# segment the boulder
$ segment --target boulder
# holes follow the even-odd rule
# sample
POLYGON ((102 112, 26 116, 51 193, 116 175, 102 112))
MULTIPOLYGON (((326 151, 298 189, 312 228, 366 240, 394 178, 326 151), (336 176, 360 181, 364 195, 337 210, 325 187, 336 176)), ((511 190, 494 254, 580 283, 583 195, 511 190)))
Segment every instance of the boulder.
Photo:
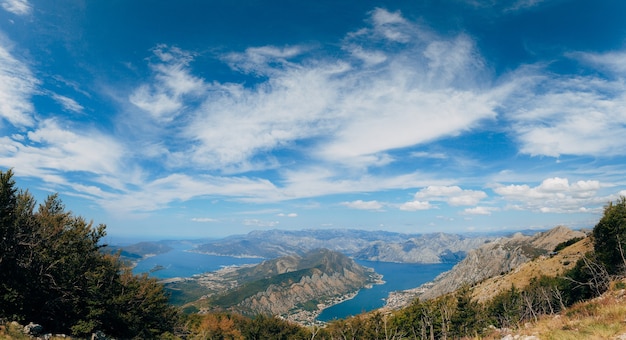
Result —
POLYGON ((43 326, 30 322, 28 325, 24 326, 23 333, 30 336, 36 336, 34 337, 41 335, 43 332, 43 326))

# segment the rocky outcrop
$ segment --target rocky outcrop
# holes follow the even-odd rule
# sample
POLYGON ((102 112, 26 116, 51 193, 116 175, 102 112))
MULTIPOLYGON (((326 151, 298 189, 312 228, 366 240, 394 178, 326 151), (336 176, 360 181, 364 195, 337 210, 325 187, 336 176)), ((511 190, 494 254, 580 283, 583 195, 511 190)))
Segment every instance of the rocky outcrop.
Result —
POLYGON ((538 256, 548 254, 559 244, 571 239, 586 236, 583 232, 573 230, 560 226, 548 231, 539 233, 532 236, 526 236, 518 233, 508 238, 501 238, 485 244, 481 247, 469 252, 464 260, 459 263, 451 270, 440 275, 434 282, 423 287, 420 299, 430 299, 456 290, 466 284, 470 285, 483 280, 512 270, 538 256))

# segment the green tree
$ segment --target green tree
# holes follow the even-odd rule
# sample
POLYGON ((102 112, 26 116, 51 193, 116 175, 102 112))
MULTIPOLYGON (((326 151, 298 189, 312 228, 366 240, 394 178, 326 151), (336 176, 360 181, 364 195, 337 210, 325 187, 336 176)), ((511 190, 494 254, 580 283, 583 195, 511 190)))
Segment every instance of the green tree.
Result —
POLYGON ((510 328, 517 327, 521 320, 522 308, 522 296, 520 290, 513 285, 512 284, 510 289, 502 292, 494 297, 490 302, 488 308, 489 314, 495 324, 500 328, 510 328))
POLYGON ((36 202, 28 191, 19 191, 15 186, 13 172, 9 170, 0 174, 0 316, 18 321, 32 321, 44 325, 45 329, 54 332, 71 332, 82 337, 98 329, 119 338, 154 338, 160 334, 171 330, 177 321, 178 311, 168 303, 168 297, 160 283, 145 276, 134 276, 129 268, 125 267, 117 256, 105 255, 101 250, 106 227, 102 225, 95 226, 81 217, 66 210, 58 195, 51 195, 35 210, 36 202))
POLYGON ((466 285, 457 290, 455 294, 457 304, 455 313, 451 317, 452 333, 459 337, 467 336, 469 335, 473 336, 482 325, 481 314, 481 307, 472 297, 472 290, 466 285))
POLYGON ((21 283, 18 277, 20 272, 18 265, 18 256, 17 246, 19 242, 16 236, 17 216, 16 217, 17 205, 17 187, 16 189, 12 169, 5 172, 0 171, 0 271, 2 279, 0 279, 0 314, 20 320, 19 319, 22 307, 20 302, 24 299, 22 292, 18 289, 21 283))
POLYGON ((626 261, 624 256, 624 252, 626 241, 626 197, 622 196, 615 203, 611 202, 604 208, 604 214, 593 230, 594 249, 597 257, 611 275, 623 272, 626 261))

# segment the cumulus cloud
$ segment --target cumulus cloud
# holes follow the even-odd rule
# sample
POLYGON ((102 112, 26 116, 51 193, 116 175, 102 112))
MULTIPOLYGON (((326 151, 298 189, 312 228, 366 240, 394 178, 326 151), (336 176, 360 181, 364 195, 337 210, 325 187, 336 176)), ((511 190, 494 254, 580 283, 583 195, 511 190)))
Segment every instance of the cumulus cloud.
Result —
POLYGON ((496 211, 500 209, 494 207, 490 207, 478 206, 479 207, 470 208, 466 208, 463 212, 464 214, 469 215, 491 215, 493 211, 496 211))
POLYGON ((487 197, 487 194, 483 191, 469 190, 463 189, 457 186, 429 186, 423 189, 422 189, 415 194, 415 199, 419 200, 420 199, 432 201, 443 201, 452 206, 471 205, 475 205, 483 199, 487 197))
POLYGON ((428 210, 433 208, 433 206, 427 201, 411 201, 409 202, 403 203, 399 208, 400 210, 409 211, 428 210))
POLYGON ((382 209, 384 205, 382 203, 375 200, 369 201, 358 200, 354 201, 348 202, 343 202, 340 204, 349 208, 361 210, 378 210, 382 209))
POLYGON ((488 196, 486 193, 482 191, 469 190, 463 189, 457 186, 453 186, 431 185, 433 186, 428 186, 415 193, 413 201, 406 202, 399 207, 400 210, 411 211, 426 210, 436 208, 436 205, 431 204, 431 201, 438 201, 445 202, 451 206, 475 205, 488 196))
POLYGON ((542 183, 534 187, 524 184, 498 185, 492 190, 510 203, 512 208, 518 210, 530 210, 542 212, 551 212, 568 213, 593 211, 598 212, 599 207, 607 201, 607 197, 600 197, 596 194, 602 187, 601 183, 595 180, 579 181, 572 183, 566 178, 554 177, 543 180, 542 183))
POLYGON ((1 3, 3 9, 16 15, 21 15, 21 16, 30 14, 32 11, 32 7, 28 0, 3 0, 1 3))

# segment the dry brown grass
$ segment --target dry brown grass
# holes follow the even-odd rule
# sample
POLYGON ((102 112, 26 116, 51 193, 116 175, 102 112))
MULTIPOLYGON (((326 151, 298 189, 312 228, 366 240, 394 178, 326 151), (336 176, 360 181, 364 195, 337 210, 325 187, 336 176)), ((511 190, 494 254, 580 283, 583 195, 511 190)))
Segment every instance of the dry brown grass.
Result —
POLYGON ((580 257, 587 252, 593 249, 592 241, 588 238, 582 240, 564 249, 554 256, 550 257, 539 257, 518 267, 511 272, 488 279, 481 282, 476 285, 473 290, 474 298, 478 301, 482 302, 490 300, 498 294, 511 288, 512 284, 521 289, 527 286, 533 278, 539 277, 543 275, 550 276, 557 276, 572 268, 580 257))
POLYGON ((558 315, 544 316, 535 323, 529 323, 520 329, 511 331, 495 331, 482 339, 500 339, 507 334, 512 334, 522 339, 526 336, 534 336, 540 339, 553 340, 606 339, 626 339, 626 290, 620 287, 626 286, 626 281, 613 282, 612 288, 602 296, 589 301, 578 303, 570 307, 558 315))

